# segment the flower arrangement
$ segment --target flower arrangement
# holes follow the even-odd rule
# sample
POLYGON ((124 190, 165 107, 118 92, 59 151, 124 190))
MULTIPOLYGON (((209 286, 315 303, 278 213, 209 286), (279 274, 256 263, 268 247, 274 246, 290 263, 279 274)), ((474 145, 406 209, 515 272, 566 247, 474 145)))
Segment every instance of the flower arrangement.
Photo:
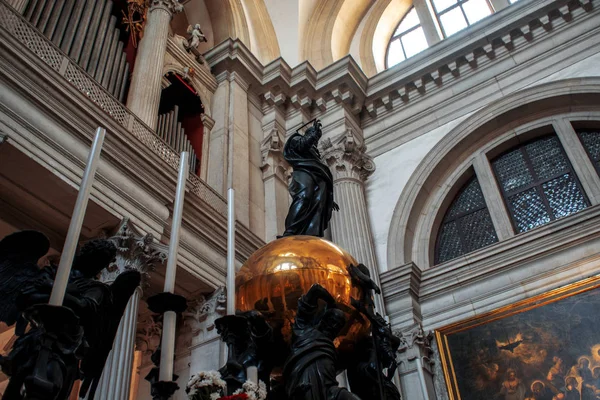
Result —
POLYGON ((242 389, 237 390, 233 395, 244 395, 247 397, 240 397, 224 398, 220 400, 241 400, 245 399, 252 400, 265 400, 267 396, 267 392, 265 383, 259 380, 259 384, 249 381, 247 381, 243 384, 242 389))
POLYGON ((186 387, 186 391, 189 400, 218 400, 222 398, 226 387, 226 382, 221 377, 220 373, 217 371, 201 371, 190 378, 186 387))
POLYGON ((218 371, 203 371, 192 376, 188 382, 186 387, 186 391, 189 400, 266 400, 267 396, 266 384, 260 380, 258 384, 250 381, 245 382, 242 387, 229 396, 224 396, 224 392, 226 388, 226 383, 222 378, 218 371))

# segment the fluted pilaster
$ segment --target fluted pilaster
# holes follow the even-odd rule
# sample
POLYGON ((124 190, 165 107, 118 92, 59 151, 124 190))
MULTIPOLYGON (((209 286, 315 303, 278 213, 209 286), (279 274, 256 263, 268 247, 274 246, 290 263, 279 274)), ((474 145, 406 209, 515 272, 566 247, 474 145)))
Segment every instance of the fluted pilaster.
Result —
POLYGON ((183 7, 178 0, 151 0, 143 37, 140 43, 137 56, 127 102, 127 106, 143 121, 154 130, 157 120, 161 94, 161 81, 163 74, 163 66, 167 43, 170 22, 174 13, 182 11, 183 7))
MULTIPOLYGON (((132 381, 134 351, 136 342, 139 302, 142 295, 142 289, 138 288, 130 298, 116 334, 112 349, 105 364, 95 397, 98 400, 128 400, 132 381)), ((156 244, 151 234, 142 235, 136 231, 129 219, 125 218, 121 223, 115 236, 110 237, 117 247, 117 256, 111 271, 104 271, 101 278, 106 283, 112 282, 122 272, 129 269, 137 270, 142 273, 144 283, 149 272, 153 270, 156 263, 163 263, 166 259, 167 249, 164 245, 156 244)))
POLYGON ((114 341, 113 348, 107 359, 102 376, 99 383, 97 393, 94 399, 101 400, 128 400, 130 392, 132 378, 134 350, 136 338, 137 326, 137 321, 138 309, 142 291, 139 287, 131 297, 121 321, 114 341))
MULTIPOLYGON (((366 154, 366 147, 358 137, 349 129, 346 133, 336 140, 325 140, 323 146, 323 157, 329 166, 334 178, 334 199, 339 206, 339 212, 334 212, 330 225, 332 240, 353 255, 357 261, 364 264, 370 269, 371 276, 379 286, 379 276, 368 214, 364 186, 365 180, 375 171, 375 165, 371 157, 366 154)), ((376 305, 380 313, 385 314, 381 297, 377 296, 376 305)))
POLYGON ((289 198, 287 173, 290 167, 283 157, 284 137, 283 131, 275 128, 272 128, 261 144, 263 181, 265 188, 265 229, 267 242, 273 240, 285 231, 285 218, 289 208, 289 198))

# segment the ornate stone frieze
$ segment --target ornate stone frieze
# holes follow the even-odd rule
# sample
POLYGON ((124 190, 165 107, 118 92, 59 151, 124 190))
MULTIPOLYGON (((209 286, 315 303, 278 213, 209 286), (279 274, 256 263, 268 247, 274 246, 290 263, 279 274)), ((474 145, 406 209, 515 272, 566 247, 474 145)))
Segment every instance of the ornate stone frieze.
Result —
POLYGON ((101 278, 104 282, 112 282, 122 272, 129 269, 133 269, 138 271, 142 274, 143 282, 147 282, 149 277, 149 273, 153 271, 156 263, 164 263, 167 258, 168 250, 166 246, 156 243, 152 234, 144 234, 139 233, 131 222, 129 218, 124 218, 118 228, 115 235, 109 238, 117 247, 117 253, 115 261, 108 269, 103 271, 101 278))
POLYGON ((356 179, 364 181, 375 171, 375 164, 372 158, 366 152, 366 147, 361 139, 354 134, 352 129, 347 129, 345 134, 335 140, 325 139, 322 146, 322 156, 329 166, 333 174, 334 180, 351 179, 356 179))
MULTIPOLYGON (((184 320, 184 324, 191 329, 193 336, 203 339, 213 332, 215 328, 214 320, 226 315, 226 291, 224 287, 218 287, 209 297, 201 296, 197 299, 189 303, 188 310, 183 313, 184 320)), ((210 336, 217 336, 215 332, 210 336)))
POLYGON ((149 10, 151 13, 154 9, 161 8, 167 10, 172 13, 177 13, 183 11, 183 5, 179 3, 179 0, 149 0, 149 10))

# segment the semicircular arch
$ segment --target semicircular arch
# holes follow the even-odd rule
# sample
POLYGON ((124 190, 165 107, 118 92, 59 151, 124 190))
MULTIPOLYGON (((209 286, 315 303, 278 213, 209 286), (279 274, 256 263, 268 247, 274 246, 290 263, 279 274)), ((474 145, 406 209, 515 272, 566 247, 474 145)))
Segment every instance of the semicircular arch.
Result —
POLYGON ((430 266, 432 244, 435 240, 433 233, 440 209, 457 181, 462 177, 472 164, 473 155, 487 144, 516 128, 551 115, 574 111, 597 110, 600 105, 600 78, 576 78, 546 83, 514 93, 492 103, 472 115, 448 133, 429 152, 420 163, 404 188, 396 204, 390 224, 387 253, 387 265, 389 269, 411 262, 426 270, 430 266))

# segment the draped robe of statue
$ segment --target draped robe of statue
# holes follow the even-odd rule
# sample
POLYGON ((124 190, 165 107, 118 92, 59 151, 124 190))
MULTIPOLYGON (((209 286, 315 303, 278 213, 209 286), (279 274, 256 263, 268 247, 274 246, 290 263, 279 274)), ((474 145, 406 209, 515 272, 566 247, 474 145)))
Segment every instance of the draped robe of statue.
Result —
POLYGON ((310 301, 305 294, 298 300, 298 309, 293 326, 293 333, 291 353, 284 366, 283 375, 287 400, 361 400, 359 398, 345 389, 338 386, 336 378, 336 350, 332 339, 319 329, 319 322, 315 318, 318 308, 316 301, 310 301))
POLYGON ((289 190, 293 200, 285 221, 286 230, 283 236, 300 235, 307 235, 323 237, 335 206, 333 199, 333 178, 328 166, 323 163, 317 147, 318 142, 322 134, 319 121, 318 121, 302 135, 298 132, 294 133, 286 142, 283 154, 285 159, 293 168, 292 180, 289 186, 289 190))

